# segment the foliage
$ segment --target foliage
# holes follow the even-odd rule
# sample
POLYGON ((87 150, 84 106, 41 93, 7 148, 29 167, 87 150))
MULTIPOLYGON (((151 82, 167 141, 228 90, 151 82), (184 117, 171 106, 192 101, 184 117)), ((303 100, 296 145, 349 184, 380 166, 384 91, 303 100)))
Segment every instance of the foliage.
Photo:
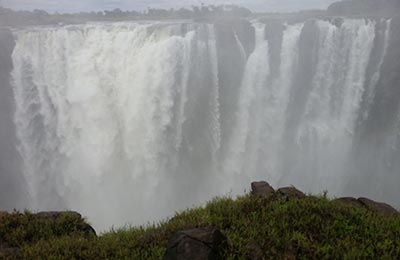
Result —
POLYGON ((199 6, 192 6, 192 8, 169 9, 169 10, 153 8, 148 8, 145 12, 131 11, 124 11, 118 8, 111 10, 106 10, 102 12, 95 12, 65 13, 49 13, 43 10, 25 11, 15 11, 11 9, 0 7, 0 26, 18 26, 70 24, 74 24, 85 23, 91 21, 113 21, 146 20, 157 19, 155 20, 166 19, 213 19, 221 17, 229 17, 234 18, 251 16, 252 12, 246 8, 233 5, 203 5, 199 6))
POLYGON ((38 216, 27 211, 23 214, 16 212, 9 214, 0 216, 0 247, 17 248, 27 245, 31 245, 44 240, 51 240, 58 237, 74 235, 84 236, 88 235, 88 229, 89 225, 79 216, 74 213, 69 213, 67 212, 62 214, 58 217, 46 216, 38 216))
MULTIPOLYGON (((14 220, 7 220, 6 230, 3 223, 0 227, 0 237, 8 232, 14 234, 7 243, 22 246, 17 259, 162 259, 168 240, 175 231, 212 225, 220 229, 228 237, 228 245, 224 253, 225 259, 247 259, 250 254, 248 244, 255 241, 263 251, 265 259, 400 259, 400 215, 386 216, 361 208, 357 208, 321 197, 310 196, 302 199, 290 198, 278 195, 259 198, 248 195, 234 200, 230 198, 219 198, 212 201, 202 208, 190 209, 178 214, 170 220, 153 226, 112 230, 99 237, 85 236, 81 233, 72 233, 68 221, 59 223, 60 227, 53 227, 56 231, 50 231, 47 225, 44 230, 38 231, 36 223, 29 221, 30 214, 18 215, 19 220, 24 222, 25 231, 20 229, 10 229, 14 220), (30 236, 35 232, 44 236, 39 240, 30 236), (64 233, 60 228, 65 228, 64 233)), ((10 219, 17 218, 13 214, 10 219)))

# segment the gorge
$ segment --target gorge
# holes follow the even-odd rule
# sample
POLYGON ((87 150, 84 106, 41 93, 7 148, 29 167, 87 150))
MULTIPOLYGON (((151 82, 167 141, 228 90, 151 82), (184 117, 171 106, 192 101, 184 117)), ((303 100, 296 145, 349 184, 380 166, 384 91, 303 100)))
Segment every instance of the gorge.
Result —
POLYGON ((241 195, 252 180, 268 179, 275 187, 294 184, 305 191, 317 193, 329 190, 331 196, 367 196, 399 206, 400 159, 400 18, 352 18, 326 17, 294 21, 261 18, 245 20, 206 22, 185 21, 143 21, 31 27, 5 29, 0 32, 1 83, 2 117, 0 139, 9 149, 12 159, 1 158, 0 177, 4 188, 0 207, 40 210, 58 210, 69 209, 81 212, 100 230, 129 223, 140 224, 165 218, 180 210, 219 195, 241 195))

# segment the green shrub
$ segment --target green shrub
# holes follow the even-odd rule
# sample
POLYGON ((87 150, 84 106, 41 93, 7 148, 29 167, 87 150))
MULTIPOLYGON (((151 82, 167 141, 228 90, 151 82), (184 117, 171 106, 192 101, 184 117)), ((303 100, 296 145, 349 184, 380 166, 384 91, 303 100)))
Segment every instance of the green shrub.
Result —
POLYGON ((325 197, 310 196, 302 199, 296 199, 275 195, 271 197, 256 198, 249 195, 234 200, 229 198, 215 199, 202 208, 191 209, 178 214, 170 220, 153 226, 113 230, 99 237, 90 236, 74 231, 74 226, 79 224, 68 218, 52 224, 33 222, 31 214, 13 215, 0 224, 0 237, 5 237, 9 246, 21 247, 17 259, 162 259, 168 240, 176 231, 181 230, 212 225, 220 229, 228 237, 228 245, 224 253, 224 259, 247 259, 249 242, 256 241, 264 253, 266 259, 400 259, 400 215, 386 216, 361 208, 357 208, 338 202, 330 201, 325 197))

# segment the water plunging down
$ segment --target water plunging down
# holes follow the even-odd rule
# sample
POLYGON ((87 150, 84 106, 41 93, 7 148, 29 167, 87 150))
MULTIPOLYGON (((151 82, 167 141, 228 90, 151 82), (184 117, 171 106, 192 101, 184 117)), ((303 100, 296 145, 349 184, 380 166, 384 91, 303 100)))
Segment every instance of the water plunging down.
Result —
POLYGON ((255 22, 246 26, 249 37, 231 27, 190 22, 93 24, 46 28, 27 29, 15 31, 16 46, 12 55, 14 67, 12 75, 16 105, 15 121, 19 143, 18 148, 24 163, 24 174, 28 184, 31 208, 40 210, 71 209, 83 212, 96 227, 103 228, 128 223, 141 224, 170 216, 177 210, 199 203, 218 195, 241 194, 252 180, 263 179, 277 185, 295 184, 306 191, 320 192, 327 188, 333 195, 344 195, 350 190, 394 203, 387 194, 400 194, 398 190, 386 185, 386 179, 394 171, 385 169, 385 163, 399 153, 400 113, 394 116, 397 120, 385 136, 394 146, 377 150, 382 166, 375 178, 388 192, 368 188, 375 184, 361 176, 368 163, 362 161, 357 150, 370 140, 363 135, 374 115, 373 111, 381 71, 390 39, 390 21, 381 21, 344 19, 341 23, 319 20, 296 24, 282 24, 282 30, 272 30, 267 23, 255 22), (364 190, 357 187, 358 177, 364 184, 364 190))

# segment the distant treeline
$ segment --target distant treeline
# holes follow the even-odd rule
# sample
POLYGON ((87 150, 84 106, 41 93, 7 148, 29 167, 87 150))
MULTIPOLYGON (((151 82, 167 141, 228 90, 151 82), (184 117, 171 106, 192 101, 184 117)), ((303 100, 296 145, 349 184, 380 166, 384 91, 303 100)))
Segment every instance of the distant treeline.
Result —
POLYGON ((98 12, 83 12, 71 14, 63 13, 53 13, 51 14, 43 10, 25 11, 16 11, 9 9, 0 7, 0 26, 14 26, 37 25, 83 23, 90 21, 120 21, 129 20, 152 19, 203 19, 221 17, 248 17, 252 15, 252 12, 246 8, 233 5, 222 5, 218 6, 210 5, 209 6, 203 5, 199 7, 194 5, 191 9, 186 8, 176 9, 171 9, 167 10, 163 9, 150 8, 143 12, 131 11, 123 11, 120 9, 109 10, 98 12))
POLYGON ((376 16, 385 17, 390 16, 388 17, 399 15, 400 9, 400 0, 345 0, 347 1, 342 1, 334 3, 330 5, 327 11, 328 15, 372 15, 376 16))
POLYGON ((62 13, 49 13, 43 10, 25 11, 17 11, 10 9, 0 7, 0 26, 15 26, 38 25, 65 24, 74 24, 83 23, 91 21, 115 21, 138 20, 182 19, 196 19, 201 20, 225 18, 240 18, 264 16, 270 18, 289 19, 305 19, 313 17, 334 16, 344 16, 387 17, 395 16, 400 14, 400 0, 344 0, 330 5, 327 10, 313 10, 282 14, 274 13, 263 14, 259 13, 252 13, 249 9, 233 5, 210 5, 192 6, 191 8, 171 9, 167 10, 163 9, 149 8, 145 11, 141 12, 135 11, 124 11, 120 9, 109 10, 98 12, 62 13))

